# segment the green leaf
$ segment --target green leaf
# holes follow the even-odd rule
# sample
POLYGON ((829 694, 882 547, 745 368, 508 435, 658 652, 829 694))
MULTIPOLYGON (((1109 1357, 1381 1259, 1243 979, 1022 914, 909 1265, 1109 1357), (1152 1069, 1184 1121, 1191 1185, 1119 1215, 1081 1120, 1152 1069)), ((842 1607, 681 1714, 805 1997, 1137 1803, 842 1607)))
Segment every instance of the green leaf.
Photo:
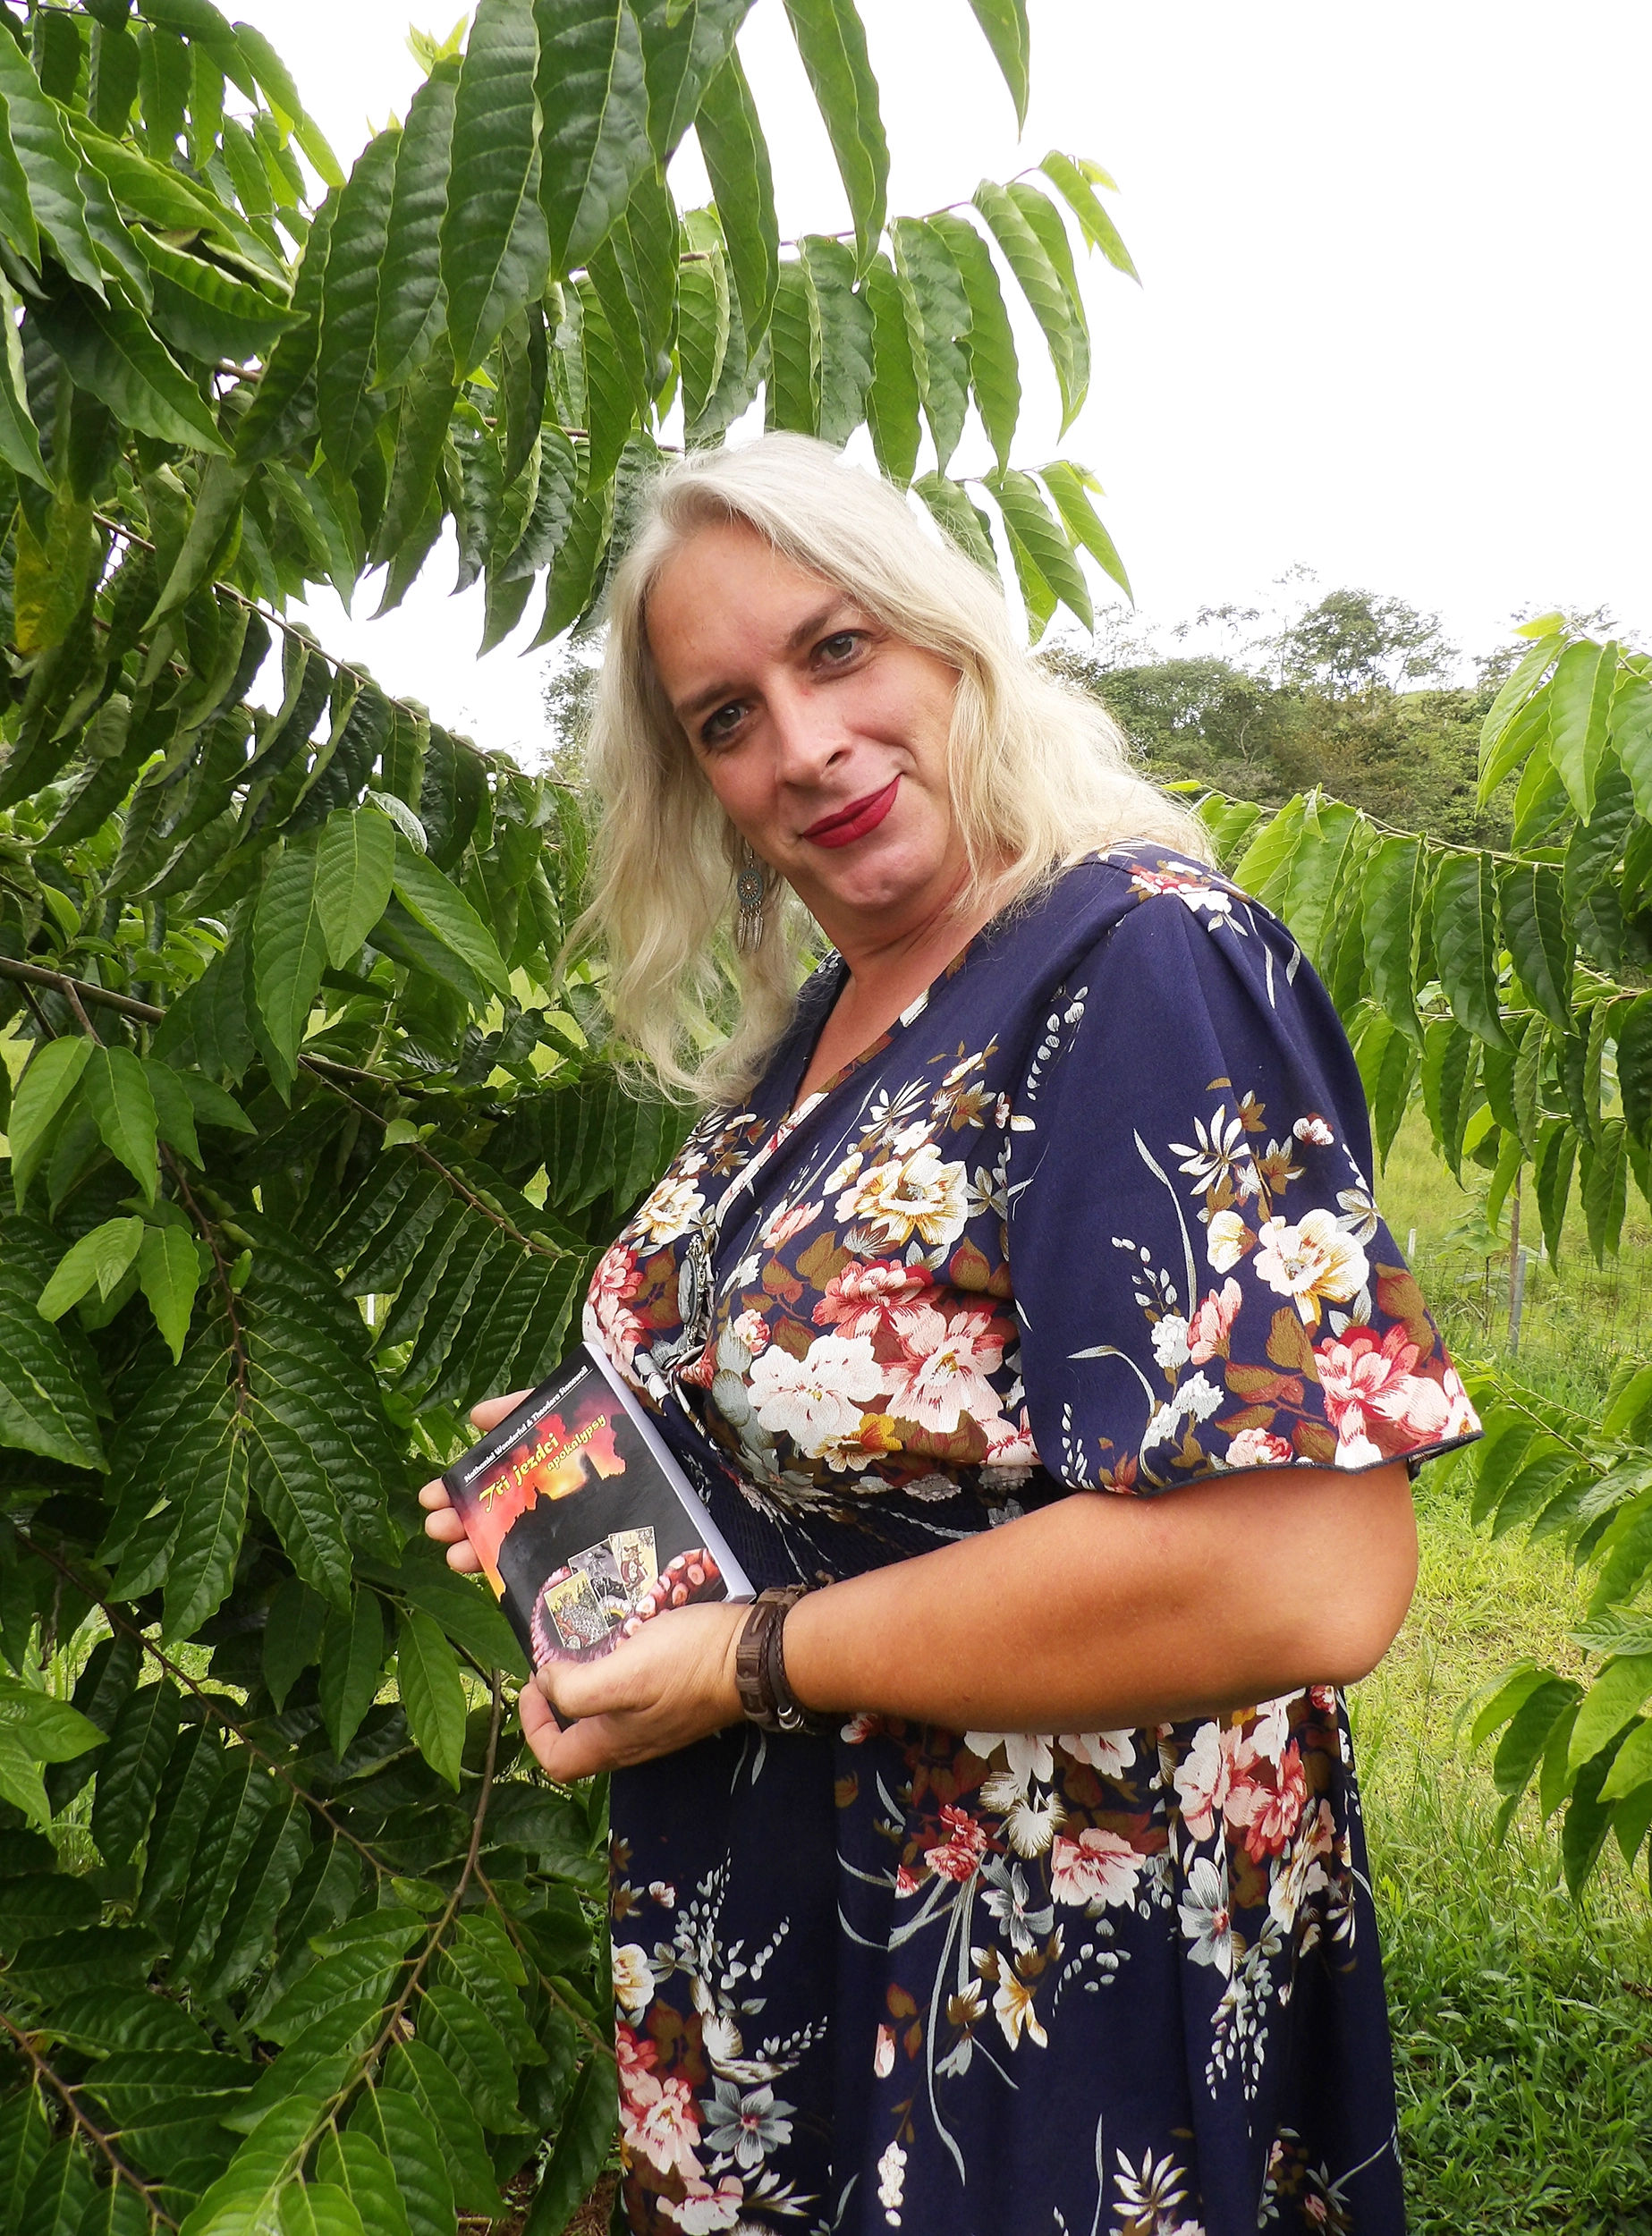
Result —
POLYGON ((1582 1190, 1589 1246, 1597 1264, 1603 1264, 1605 1254, 1617 1254, 1626 1206, 1627 1173, 1627 1131, 1622 1119, 1611 1118, 1602 1123, 1597 1139, 1582 1147, 1582 1190))
POLYGON ((1652 995, 1640 995, 1616 1020, 1617 1072, 1625 1118, 1632 1136, 1642 1143, 1652 1138, 1652 995))
POLYGON ((24 264, 38 268, 40 262, 39 232, 30 197, 29 181, 13 144, 8 117, 0 107, 0 235, 24 264))
POLYGON ((1025 0, 970 0, 970 4, 1010 90, 1015 106, 1018 131, 1025 126, 1029 88, 1029 59, 1030 36, 1025 0))
POLYGON ((86 1235, 64 1256, 39 1298, 37 1309, 47 1321, 57 1321, 96 1285, 101 1297, 106 1299, 118 1285, 135 1258, 145 1231, 141 1218, 131 1217, 106 1221, 86 1235))
POLYGON ((448 335, 455 372, 462 380, 487 357, 512 313, 542 292, 552 258, 545 212, 540 206, 534 76, 538 50, 533 0, 479 0, 455 97, 447 208, 440 230, 441 275, 448 308, 448 335))
POLYGON ((474 1656, 484 1669, 496 1667, 520 1682, 528 1681, 529 1671, 513 1631, 490 1593, 475 1580, 461 1578, 447 1567, 428 1540, 416 1539, 404 1547, 399 1567, 363 1560, 357 1563, 361 1578, 385 1585, 413 1607, 434 1619, 450 1639, 474 1656))
POLYGON ((843 242, 825 235, 805 235, 800 245, 812 281, 819 308, 820 350, 818 430, 820 438, 840 448, 865 419, 867 396, 874 374, 874 319, 866 296, 857 289, 854 252, 843 242))
POLYGON ((1631 784, 1636 811, 1644 819, 1652 820, 1652 679, 1622 668, 1617 676, 1610 713, 1611 744, 1631 784))
MULTIPOLYGON (((280 2198, 280 2236, 367 2236, 360 2206, 368 2199, 353 2197, 350 2189, 326 2181, 304 2181, 298 2180, 284 2189, 280 2198)), ((386 2163, 381 2181, 371 2185, 371 2206, 383 2215, 386 2183, 392 2191, 394 2184, 386 2163)), ((388 2217, 376 2217, 371 2226, 387 2236, 397 2224, 393 2212, 388 2217)))
POLYGON ((822 326, 820 309, 807 264, 800 258, 783 261, 771 316, 765 423, 769 430, 781 429, 810 435, 817 434, 819 416, 822 326))
POLYGON ((624 208, 634 182, 656 159, 648 134, 648 97, 640 28, 629 0, 534 0, 539 53, 535 89, 540 114, 541 199, 547 232, 551 271, 563 275, 587 261, 624 208))
POLYGON ((1632 1792, 1652 1778, 1652 1722, 1642 1724, 1629 1735, 1615 1755, 1599 1796, 1602 1802, 1613 1802, 1632 1792))
POLYGON ((767 334, 779 275, 779 234, 769 155, 756 107, 737 53, 733 51, 707 85, 695 120, 695 130, 713 192, 743 325, 746 348, 753 352, 767 334))
POLYGON ((462 893, 425 856, 421 856, 397 834, 393 889, 402 905, 419 925, 504 998, 510 993, 509 973, 492 936, 462 893))
POLYGON ((51 2143, 51 2130, 37 2088, 30 2085, 16 2091, 0 2106, 0 2226, 14 2230, 20 2223, 23 2202, 35 2172, 51 2143))
MULTIPOLYGON (((78 623, 83 629, 87 592, 102 556, 101 546, 93 530, 89 505, 76 500, 67 487, 60 489, 46 520, 46 541, 38 541, 25 512, 16 516, 13 591, 15 643, 20 653, 30 655, 62 646, 78 623)), ((7 797, 32 792, 55 767, 44 768, 14 754, 4 788, 7 797)))
POLYGON ((971 322, 970 304, 961 275, 941 234, 922 220, 899 218, 891 228, 897 267, 905 278, 921 318, 924 404, 940 471, 945 472, 962 434, 968 408, 970 361, 967 345, 971 322))
POLYGON ((454 2074, 487 2130, 510 2133, 522 2125, 517 2108, 517 2076, 510 2051, 487 2015, 455 1987, 438 1986, 428 1988, 419 2007, 419 2033, 454 2074))
POLYGON ((1053 593, 1066 605, 1087 630, 1094 627, 1094 615, 1082 572, 1031 476, 1012 470, 987 477, 984 485, 998 503, 1017 562, 1024 557, 1053 593))
POLYGON ((189 1158, 198 1168, 204 1168, 204 1160, 196 1128, 194 1105, 182 1078, 166 1063, 153 1058, 143 1059, 143 1069, 155 1104, 159 1139, 189 1158))
POLYGON ((1497 885, 1490 855, 1452 854, 1441 862, 1435 883, 1433 925, 1435 946, 1443 989, 1459 1022, 1481 1039, 1501 1049, 1510 1046, 1501 1021, 1498 984, 1497 885))
POLYGON ((327 945, 319 898, 317 853, 308 849, 287 846, 267 876, 258 899, 253 928, 254 979, 258 1006, 275 1048, 290 1078, 296 1071, 297 1057, 327 962, 327 945))
POLYGON ((1529 1693, 1512 1717, 1494 1759, 1494 1777, 1498 1791, 1507 1801, 1516 1801, 1526 1790, 1558 1721, 1569 1712, 1579 1698, 1580 1688, 1568 1681, 1547 1675, 1529 1693))
POLYGON ((185 356, 212 360, 221 358, 241 363, 267 356, 272 343, 296 323, 285 304, 274 301, 258 288, 232 275, 201 256, 173 246, 140 226, 135 236, 141 244, 144 279, 152 307, 154 323, 165 341, 185 356))
POLYGON ((324 1721, 336 1757, 343 1757, 377 1693, 385 1658, 384 1628, 379 1598, 372 1590, 357 1590, 347 1611, 335 1607, 328 1613, 323 1640, 320 1668, 320 1699, 324 1721))
POLYGON ((1581 1698, 1568 1749, 1568 1769, 1573 1773, 1592 1758, 1631 1720, 1652 1694, 1652 1654, 1622 1656, 1609 1660, 1581 1698))
POLYGON ((720 246, 686 253, 680 266, 678 286, 678 357, 685 422, 690 428, 704 413, 720 378, 730 333, 728 277, 726 262, 720 246))
POLYGON ((912 486, 950 540, 996 580, 997 564, 988 517, 970 499, 962 486, 934 471, 917 479, 912 486))
POLYGON ((1473 1037, 1448 1018, 1431 1021, 1423 1038, 1422 1081, 1425 1107, 1437 1148, 1455 1177, 1459 1175, 1464 1131, 1470 1114, 1478 1048, 1473 1037))
MULTIPOLYGON (((1480 781, 1478 796, 1482 804, 1529 747, 1529 738, 1516 759, 1504 757, 1500 742, 1517 715, 1536 694, 1562 647, 1562 637, 1557 631, 1545 635, 1526 652, 1502 685, 1483 722, 1480 739, 1480 781)), ((1547 716, 1546 708, 1542 726, 1546 733, 1547 716)))
POLYGON ((182 2223, 182 2236, 277 2236, 280 2194, 296 2174, 309 2144, 315 2108, 301 2097, 278 2103, 237 2152, 224 2172, 208 2187, 182 2223))
POLYGON ((148 1202, 155 1202, 157 1180, 157 1125, 155 1102, 142 1062, 126 1048, 94 1046, 86 1065, 81 1086, 81 1097, 107 1148, 137 1179, 148 1202))
POLYGON ((864 282, 866 298, 872 311, 874 377, 867 396, 867 414, 880 470, 902 487, 911 484, 920 443, 919 414, 921 394, 913 345, 913 329, 919 322, 908 287, 888 258, 880 252, 872 258, 864 282))
POLYGON ((638 417, 639 395, 629 368, 609 323, 605 305, 593 282, 588 278, 579 282, 574 296, 580 307, 580 353, 587 393, 586 421, 588 435, 586 495, 594 504, 610 504, 612 477, 638 417))
POLYGON ((91 1823, 92 1837, 106 1864, 126 1864, 147 1832, 179 1727, 182 1697, 169 1678, 133 1692, 120 1710, 98 1764, 91 1823))
POLYGON ((403 2090, 369 2085, 357 2098, 351 2113, 350 2132, 361 2132, 394 2169, 411 2236, 453 2236, 455 2210, 452 2183, 435 2125, 418 2102, 403 2090))
POLYGON ((235 453, 241 462, 250 463, 284 456, 298 444, 313 444, 317 435, 313 377, 318 350, 323 288, 339 198, 335 192, 316 210, 293 282, 292 308, 295 324, 276 343, 266 363, 255 399, 240 423, 235 437, 235 453))
POLYGON ((246 1445, 237 1418, 225 1419, 216 1418, 192 1433, 174 1460, 174 1502, 180 1512, 166 1564, 163 1635, 169 1639, 189 1636, 216 1610, 229 1592, 244 1531, 247 1504, 246 1445))
POLYGON ((850 204, 860 269, 866 270, 885 226, 889 157, 879 106, 877 87, 869 64, 864 28, 851 0, 786 0, 786 8, 800 54, 816 97, 850 204))
POLYGON ((79 1468, 105 1469, 97 1427, 75 1361, 58 1330, 42 1319, 35 1307, 51 1261, 48 1251, 27 1246, 11 1225, 0 1250, 0 1442, 79 1468))
POLYGON ((188 529, 158 598, 144 626, 148 630, 185 606, 223 562, 225 549, 239 520, 250 470, 226 458, 210 457, 204 463, 188 529))
POLYGON ((1063 378, 1059 358, 1055 361, 1062 384, 1064 411, 1063 431, 1081 406, 1088 390, 1089 373, 1089 342, 1088 323, 1068 233, 1056 207, 1046 195, 1026 180, 1013 180, 1004 190, 1031 229, 1062 285, 1068 314, 1067 344, 1071 365, 1063 378))
MULTIPOLYGON (((0 320, 4 321, 0 349, 0 460, 45 489, 53 486, 41 456, 38 434, 29 409, 21 345, 17 319, 18 302, 11 289, 0 278, 0 320)), ((0 118, 0 188, 4 187, 4 128, 0 118)), ((4 218, 0 215, 0 231, 4 231, 4 218)))
POLYGON ((1044 157, 1039 167, 1057 188, 1078 219, 1089 246, 1099 250, 1115 268, 1139 282, 1139 274, 1108 213, 1097 197, 1091 180, 1081 163, 1054 150, 1044 157))
POLYGON ((1069 462, 1056 461, 1042 469, 1039 475, 1054 501, 1071 544, 1088 549, 1107 574, 1133 600, 1130 580, 1114 542, 1091 504, 1088 492, 1099 487, 1085 469, 1069 462))
POLYGON ((342 188, 344 183, 343 172, 325 137, 302 106, 291 74, 264 34, 244 21, 234 24, 235 44, 279 119, 285 119, 318 174, 329 187, 342 188))
POLYGON ((283 1582, 271 1604, 264 1637, 262 1664, 265 1681, 279 1711, 299 1674, 318 1660, 327 1606, 325 1597, 295 1575, 283 1582))
POLYGON ((592 2056, 580 2071, 525 2223, 524 2236, 561 2236, 605 2164, 618 2122, 616 2068, 606 2056, 592 2056))
POLYGON ((397 826, 388 816, 371 807, 336 809, 323 828, 317 852, 316 902, 330 961, 335 969, 345 969, 354 959, 389 902, 396 855, 397 826))
POLYGON ((1573 948, 1565 923, 1559 872, 1550 864, 1519 863, 1505 871, 1501 894, 1503 926, 1513 966, 1521 984, 1538 1009, 1562 1032, 1570 1029, 1573 948))
POLYGON ((101 299, 104 293, 102 268, 88 226, 85 199, 78 178, 78 160, 56 105, 48 97, 15 41, 0 38, 0 93, 12 146, 26 180, 34 216, 66 272, 101 299))
POLYGON ((34 1762, 58 1763, 73 1760, 106 1742, 106 1735, 92 1720, 70 1705, 0 1672, 0 1725, 13 1734, 34 1762))
POLYGON ((96 2182, 86 2153, 78 2137, 70 2135, 53 2144, 36 2171, 15 2229, 15 2236, 77 2236, 82 2217, 95 2206, 97 2197, 96 2182))
POLYGON ((1387 1015, 1419 1047, 1423 1038, 1416 1010, 1412 977, 1414 944, 1427 885, 1428 865, 1425 851, 1417 840, 1395 837, 1384 840, 1371 858, 1364 874, 1364 942, 1373 991, 1387 1015))
POLYGON ((1046 339, 1062 394, 1063 434, 1081 403, 1083 394, 1072 307, 1063 279, 1021 205, 1006 188, 984 179, 973 198, 1023 292, 1046 339))
POLYGON ((382 269, 385 259, 400 133, 393 129, 377 134, 358 159, 338 199, 324 274, 317 374, 317 402, 323 446, 329 463, 341 479, 355 472, 385 408, 369 380, 379 315, 382 269))
POLYGON ((430 1616, 415 1611, 402 1611, 398 1616, 397 1660, 401 1695, 416 1745, 435 1771, 457 1791, 468 1706, 456 1657, 440 1627, 430 1616))
POLYGON ((161 1334, 175 1362, 181 1359, 191 1325, 195 1296, 202 1280, 199 1251, 191 1237, 174 1226, 145 1228, 138 1258, 140 1282, 161 1334))
POLYGON ((665 165, 676 149, 699 106, 706 86, 725 61, 752 0, 650 0, 638 10, 648 90, 649 138, 658 163, 665 165))
POLYGON ((371 2236, 409 2236, 409 2224, 392 2163, 362 2131, 352 2127, 342 2135, 332 2130, 325 2130, 318 2150, 317 2169, 347 2199, 355 2216, 354 2228, 371 2232, 371 2236))
POLYGON ((439 233, 448 200, 455 95, 462 65, 456 56, 438 63, 414 96, 398 146, 377 297, 376 340, 377 387, 394 388, 407 382, 430 358, 442 326, 445 306, 441 284, 439 233))
POLYGON ((81 293, 68 292, 33 306, 31 313, 79 385, 105 402, 118 421, 161 441, 219 454, 228 454, 210 411, 195 385, 160 342, 144 318, 117 293, 103 303, 81 293))
POLYGON ((1592 817, 1597 776, 1609 739, 1612 705, 1617 673, 1618 648, 1614 642, 1602 646, 1587 639, 1568 646, 1557 664, 1550 690, 1550 755, 1576 814, 1586 825, 1592 817))
POLYGON ((491 2216, 499 2210, 498 2193, 480 2124, 462 2089, 441 2057, 424 2041, 415 2038, 394 2045, 384 2068, 386 2083, 411 2096, 429 2121, 441 2141, 457 2206, 462 2213, 491 2216))
POLYGON ((1521 1664, 1499 1682, 1489 1698, 1483 1702, 1470 1730, 1467 1744, 1470 1752, 1477 1750, 1493 1732, 1506 1724, 1546 1680, 1547 1673, 1530 1663, 1521 1664))
POLYGON ((1566 1205, 1569 1198, 1578 1145, 1578 1135, 1564 1120, 1548 1120, 1542 1126, 1533 1167, 1544 1241, 1552 1260, 1558 1260, 1566 1205))

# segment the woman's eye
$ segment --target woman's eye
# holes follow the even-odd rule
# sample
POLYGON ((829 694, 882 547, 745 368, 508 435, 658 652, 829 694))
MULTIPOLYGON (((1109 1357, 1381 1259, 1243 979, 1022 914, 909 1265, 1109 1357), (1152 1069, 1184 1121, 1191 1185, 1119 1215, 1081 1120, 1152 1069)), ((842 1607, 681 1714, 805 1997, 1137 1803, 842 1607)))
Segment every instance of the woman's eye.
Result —
POLYGON ((702 741, 709 746, 724 741, 738 725, 744 710, 740 702, 732 702, 716 710, 702 724, 700 734, 702 741))
POLYGON ((817 650, 829 665, 840 665, 851 658, 858 648, 860 641, 860 631, 843 631, 835 633, 822 640, 817 650))

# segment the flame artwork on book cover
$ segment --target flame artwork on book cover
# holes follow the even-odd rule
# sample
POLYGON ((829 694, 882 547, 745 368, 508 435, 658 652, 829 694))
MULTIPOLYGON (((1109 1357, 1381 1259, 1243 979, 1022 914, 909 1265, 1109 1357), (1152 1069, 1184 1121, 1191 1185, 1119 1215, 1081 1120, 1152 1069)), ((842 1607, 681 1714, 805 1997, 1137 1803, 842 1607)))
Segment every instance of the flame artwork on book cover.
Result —
POLYGON ((549 1661, 592 1659, 608 1652, 654 1614, 693 1601, 727 1597, 729 1582, 716 1554, 695 1538, 707 1534, 661 1477, 658 1461, 605 1376, 575 1357, 445 1477, 489 1581, 537 1667, 549 1661))

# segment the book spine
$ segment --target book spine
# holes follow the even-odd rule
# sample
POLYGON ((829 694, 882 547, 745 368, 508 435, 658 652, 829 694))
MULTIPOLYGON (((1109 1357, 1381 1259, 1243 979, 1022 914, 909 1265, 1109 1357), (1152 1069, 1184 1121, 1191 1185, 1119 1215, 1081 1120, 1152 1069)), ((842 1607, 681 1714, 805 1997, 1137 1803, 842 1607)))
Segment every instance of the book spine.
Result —
POLYGON ((623 1381, 616 1368, 597 1346, 587 1344, 586 1349, 599 1374, 624 1409, 658 1466, 664 1478, 692 1521, 707 1550, 714 1555, 726 1582, 730 1598, 752 1594, 754 1587, 715 1522, 707 1505, 690 1485, 652 1419, 623 1381))

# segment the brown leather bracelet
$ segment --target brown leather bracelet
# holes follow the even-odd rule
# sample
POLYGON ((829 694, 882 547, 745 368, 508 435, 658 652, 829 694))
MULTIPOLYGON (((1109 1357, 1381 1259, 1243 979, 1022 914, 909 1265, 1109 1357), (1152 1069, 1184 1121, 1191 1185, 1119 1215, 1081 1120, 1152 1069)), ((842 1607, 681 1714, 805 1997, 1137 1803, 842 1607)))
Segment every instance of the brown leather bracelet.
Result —
POLYGON ((735 1679, 743 1713, 747 1720, 767 1732, 827 1735, 835 1730, 842 1718, 814 1714, 799 1703, 791 1690, 784 1666, 783 1635, 786 1615, 811 1587, 801 1585, 765 1589, 754 1601, 736 1646, 735 1679))

